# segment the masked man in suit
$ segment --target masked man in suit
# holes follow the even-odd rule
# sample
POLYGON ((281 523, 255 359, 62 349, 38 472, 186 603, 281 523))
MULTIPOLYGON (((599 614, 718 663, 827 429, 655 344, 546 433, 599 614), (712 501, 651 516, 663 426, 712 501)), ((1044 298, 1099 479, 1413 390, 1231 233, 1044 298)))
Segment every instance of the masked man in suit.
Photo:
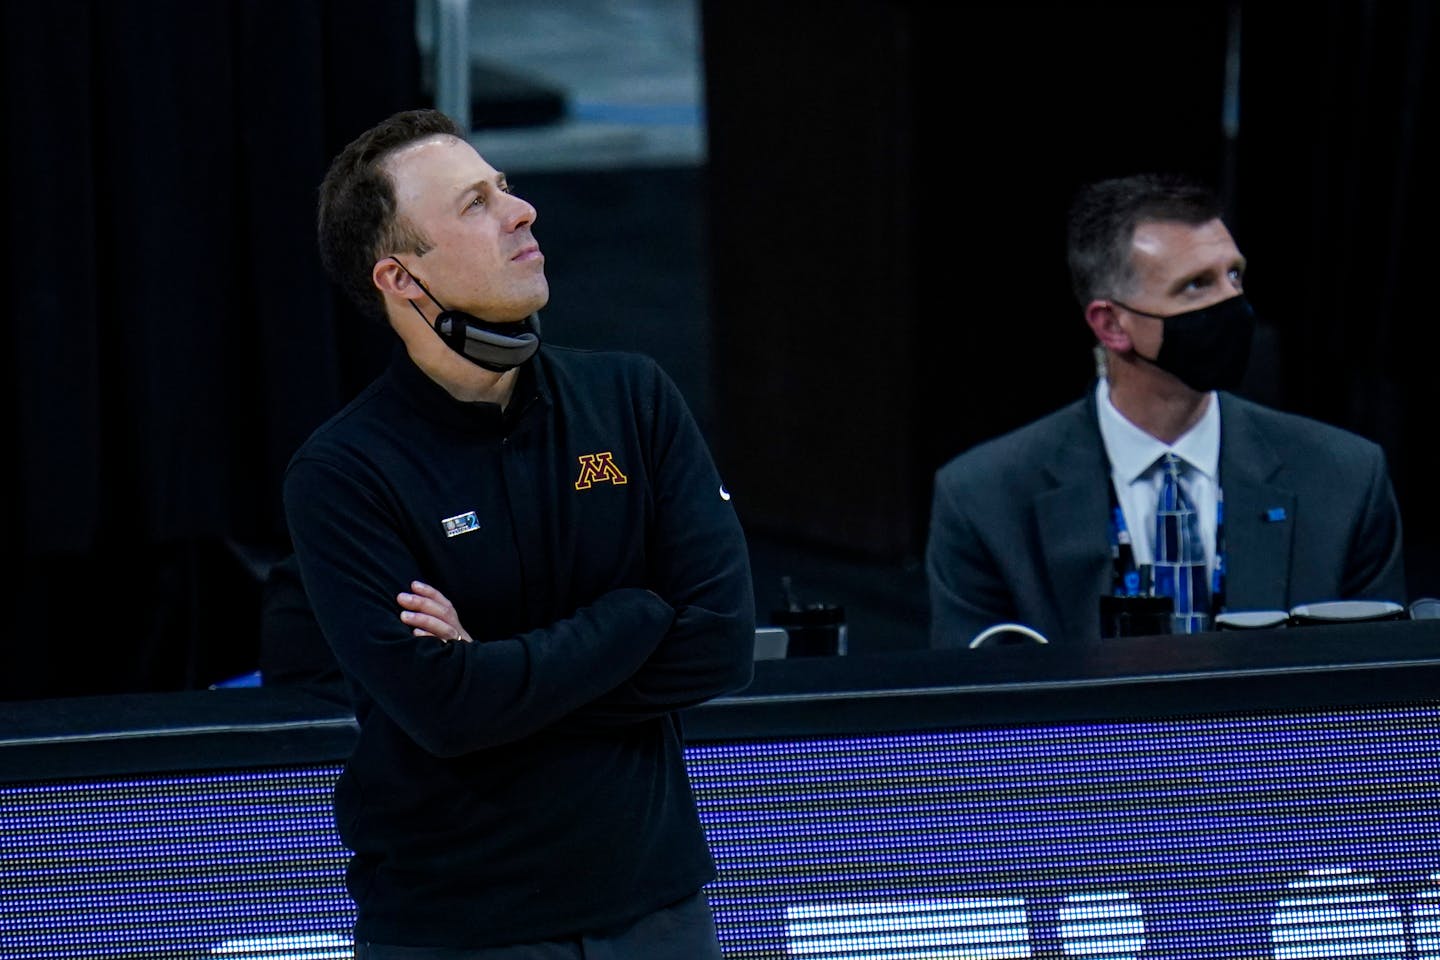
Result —
POLYGON ((936 472, 926 557, 933 647, 963 646, 997 623, 1019 623, 1055 642, 1096 641, 1102 636, 1101 596, 1175 595, 1174 632, 1204 632, 1222 611, 1289 610, 1299 604, 1342 599, 1405 600, 1400 518, 1383 452, 1376 444, 1338 428, 1262 406, 1231 394, 1245 371, 1256 319, 1242 289, 1246 264, 1209 188, 1184 178, 1144 174, 1096 182, 1079 191, 1069 213, 1067 251, 1074 291, 1103 354, 1105 373, 1081 399, 1026 426, 963 452, 936 472), (1170 565, 1170 540, 1193 542, 1189 560, 1170 565))

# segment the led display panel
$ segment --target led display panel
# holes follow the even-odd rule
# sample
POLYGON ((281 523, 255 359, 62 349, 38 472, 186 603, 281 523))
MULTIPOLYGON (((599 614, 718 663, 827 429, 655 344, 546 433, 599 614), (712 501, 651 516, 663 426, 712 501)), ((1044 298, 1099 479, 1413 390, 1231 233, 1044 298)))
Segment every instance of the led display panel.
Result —
MULTIPOLYGON (((1070 957, 1110 960, 1235 958, 1440 960, 1440 707, 1429 702, 1337 710, 699 742, 687 745, 687 760, 720 875, 709 890, 727 960, 987 960, 1070 957)), ((0 786, 0 957, 4 960, 182 960, 337 960, 348 957, 352 908, 342 887, 345 852, 334 835, 328 802, 339 765, 321 764, 166 776, 34 782, 0 786)))

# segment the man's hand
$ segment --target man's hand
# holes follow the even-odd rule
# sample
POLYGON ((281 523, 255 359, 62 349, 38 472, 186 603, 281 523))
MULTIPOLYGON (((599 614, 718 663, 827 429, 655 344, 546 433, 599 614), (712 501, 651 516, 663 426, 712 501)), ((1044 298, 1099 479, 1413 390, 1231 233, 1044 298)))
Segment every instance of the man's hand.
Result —
POLYGON ((452 604, 438 589, 420 581, 412 581, 411 592, 403 592, 397 595, 397 601, 403 609, 399 618, 411 628, 415 636, 433 636, 447 643, 456 641, 473 642, 472 637, 466 633, 452 604))

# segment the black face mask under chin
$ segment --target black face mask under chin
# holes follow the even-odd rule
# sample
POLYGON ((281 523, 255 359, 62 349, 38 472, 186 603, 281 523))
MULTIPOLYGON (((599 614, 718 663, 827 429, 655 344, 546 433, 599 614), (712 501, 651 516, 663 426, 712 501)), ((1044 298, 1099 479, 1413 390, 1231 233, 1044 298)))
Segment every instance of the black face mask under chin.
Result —
POLYGON ((540 344, 539 313, 533 313, 523 321, 499 323, 484 320, 462 311, 445 309, 423 284, 397 258, 391 257, 415 282, 440 311, 433 323, 425 318, 423 311, 411 300, 411 306, 450 348, 484 369, 499 373, 518 367, 535 354, 540 344))
POLYGON ((1256 324, 1255 312, 1244 296, 1240 294, 1201 309, 1165 316, 1138 310, 1112 298, 1113 302, 1131 313, 1163 321, 1163 339, 1157 356, 1152 360, 1135 353, 1142 359, 1170 373, 1196 391, 1232 390, 1239 386, 1245 374, 1256 324))

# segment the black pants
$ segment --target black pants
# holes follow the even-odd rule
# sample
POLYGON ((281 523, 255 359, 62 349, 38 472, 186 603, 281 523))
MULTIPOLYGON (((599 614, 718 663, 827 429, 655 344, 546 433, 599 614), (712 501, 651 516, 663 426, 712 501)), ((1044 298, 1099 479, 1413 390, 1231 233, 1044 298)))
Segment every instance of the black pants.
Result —
POLYGON ((497 947, 465 948, 406 947, 356 942, 354 960, 722 960, 712 912, 703 891, 691 897, 646 915, 627 925, 570 940, 497 947))

